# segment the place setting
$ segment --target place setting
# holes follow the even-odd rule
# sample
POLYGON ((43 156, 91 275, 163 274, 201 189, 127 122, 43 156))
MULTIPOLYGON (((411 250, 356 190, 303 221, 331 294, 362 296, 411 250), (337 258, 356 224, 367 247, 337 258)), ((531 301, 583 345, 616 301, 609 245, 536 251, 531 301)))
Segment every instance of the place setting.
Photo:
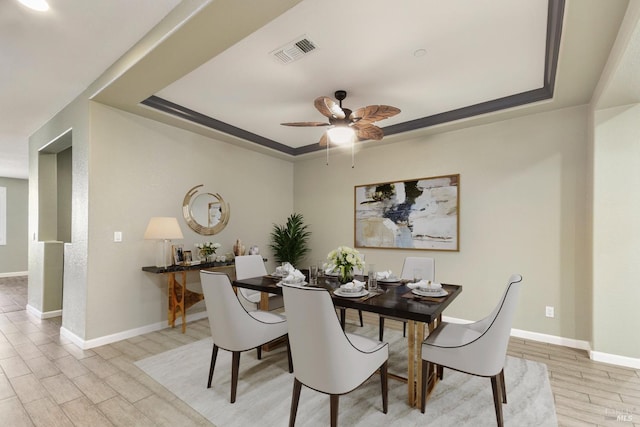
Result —
POLYGON ((436 302, 441 302, 450 294, 442 286, 442 284, 434 282, 430 280, 420 280, 420 281, 408 283, 405 285, 411 290, 402 296, 405 298, 410 298, 421 301, 436 302))

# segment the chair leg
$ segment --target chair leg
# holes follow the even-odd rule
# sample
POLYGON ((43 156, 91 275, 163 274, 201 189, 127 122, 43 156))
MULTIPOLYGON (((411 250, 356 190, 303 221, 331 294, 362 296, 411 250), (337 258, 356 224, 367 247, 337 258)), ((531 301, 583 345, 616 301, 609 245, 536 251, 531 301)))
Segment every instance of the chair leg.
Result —
POLYGON ((383 411, 384 414, 387 414, 388 410, 388 362, 386 360, 380 368, 381 386, 382 391, 383 411))
POLYGON ((217 358, 218 348, 214 343, 213 347, 210 365, 209 375, 208 379, 207 388, 211 388, 212 378, 214 371, 216 360, 217 358))
POLYGON ((289 373, 293 373, 293 366, 290 347, 290 342, 288 337, 288 335, 286 339, 287 351, 288 363, 289 373))
POLYGON ((339 399, 339 395, 334 394, 330 394, 330 403, 331 423, 331 427, 337 427, 338 425, 338 417, 339 399))
POLYGON ((358 310, 360 325, 360 327, 363 327, 364 326, 363 319, 363 315, 361 310, 358 310))
POLYGON ((232 373, 231 390, 231 394, 230 403, 234 403, 236 399, 237 386, 239 369, 240 357, 240 352, 235 350, 232 354, 232 373))
POLYGON ((257 355, 257 359, 260 360, 261 360, 262 352, 262 346, 258 346, 257 348, 256 346, 257 355))
POLYGON ((439 379, 439 380, 443 380, 443 366, 439 365, 437 367, 437 375, 439 379))
POLYGON ((499 374, 502 392, 502 401, 505 405, 507 403, 506 388, 505 380, 504 375, 504 368, 499 374))
POLYGON ((499 427, 503 427, 503 416, 502 412, 501 391, 500 385, 498 384, 499 380, 499 373, 498 375, 491 377, 492 388, 493 392, 495 410, 496 414, 497 424, 499 427))
POLYGON ((407 322, 403 322, 403 337, 406 337, 407 322))
POLYGON ((294 383, 293 387, 291 407, 290 414, 289 427, 294 427, 296 418, 298 405, 300 396, 302 383, 296 378, 294 378, 294 383))
POLYGON ((346 322, 346 309, 344 308, 340 308, 340 323, 343 330, 345 330, 346 322))
POLYGON ((379 316, 379 341, 381 342, 383 341, 384 329, 384 318, 383 316, 379 316))
POLYGON ((426 406, 426 396, 427 384, 428 372, 430 369, 430 362, 423 359, 422 361, 422 365, 421 388, 421 411, 424 415, 426 406))

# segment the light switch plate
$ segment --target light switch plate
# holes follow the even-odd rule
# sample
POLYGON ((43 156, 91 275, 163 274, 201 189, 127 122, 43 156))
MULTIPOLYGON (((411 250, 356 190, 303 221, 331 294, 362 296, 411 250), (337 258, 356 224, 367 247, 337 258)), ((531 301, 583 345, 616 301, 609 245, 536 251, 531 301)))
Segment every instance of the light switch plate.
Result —
POLYGON ((114 242, 122 242, 122 232, 118 231, 114 232, 114 242))

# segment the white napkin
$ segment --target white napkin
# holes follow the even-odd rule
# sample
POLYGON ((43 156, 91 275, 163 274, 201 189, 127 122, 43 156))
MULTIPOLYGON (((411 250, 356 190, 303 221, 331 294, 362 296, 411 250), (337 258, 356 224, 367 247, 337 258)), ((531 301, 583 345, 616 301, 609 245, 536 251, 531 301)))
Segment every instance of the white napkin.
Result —
POLYGON ((365 283, 355 279, 351 282, 349 282, 345 284, 341 285, 341 288, 348 292, 357 292, 363 289, 365 283))
POLYGON ((305 277, 305 275, 297 269, 293 269, 293 271, 289 272, 289 274, 283 279, 285 282, 292 283, 303 281, 304 281, 305 277))
POLYGON ((440 283, 431 282, 430 280, 422 280, 415 283, 408 283, 407 286, 411 289, 418 289, 422 291, 433 292, 438 292, 443 289, 440 283))
POLYGON ((294 272, 295 268, 289 263, 287 262, 282 265, 277 267, 275 275, 279 275, 280 276, 285 277, 294 272))
POLYGON ((391 270, 386 271, 378 272, 377 271, 376 276, 377 280, 386 280, 394 277, 394 276, 391 270))

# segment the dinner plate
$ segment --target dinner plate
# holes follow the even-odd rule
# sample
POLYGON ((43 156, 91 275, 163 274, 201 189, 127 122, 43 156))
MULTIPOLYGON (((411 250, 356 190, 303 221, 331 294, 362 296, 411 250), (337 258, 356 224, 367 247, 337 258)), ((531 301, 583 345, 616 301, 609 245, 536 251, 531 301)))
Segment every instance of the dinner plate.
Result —
MULTIPOLYGON (((305 281, 300 281, 302 282, 290 283, 289 284, 289 285, 302 286, 307 284, 307 282, 305 281)), ((280 282, 276 283, 276 286, 281 287, 283 286, 283 282, 282 281, 278 281, 280 282)))
POLYGON ((353 297, 355 298, 364 296, 368 294, 368 291, 365 289, 363 289, 359 292, 344 292, 340 289, 339 288, 334 290, 334 294, 339 296, 342 297, 353 297))
POLYGON ((442 289, 438 292, 428 292, 422 291, 418 289, 412 289, 412 293, 416 295, 428 297, 442 297, 448 295, 448 293, 446 290, 442 289))
POLYGON ((401 279, 396 277, 392 278, 382 279, 377 279, 377 282, 382 283, 396 283, 401 281, 401 279))

